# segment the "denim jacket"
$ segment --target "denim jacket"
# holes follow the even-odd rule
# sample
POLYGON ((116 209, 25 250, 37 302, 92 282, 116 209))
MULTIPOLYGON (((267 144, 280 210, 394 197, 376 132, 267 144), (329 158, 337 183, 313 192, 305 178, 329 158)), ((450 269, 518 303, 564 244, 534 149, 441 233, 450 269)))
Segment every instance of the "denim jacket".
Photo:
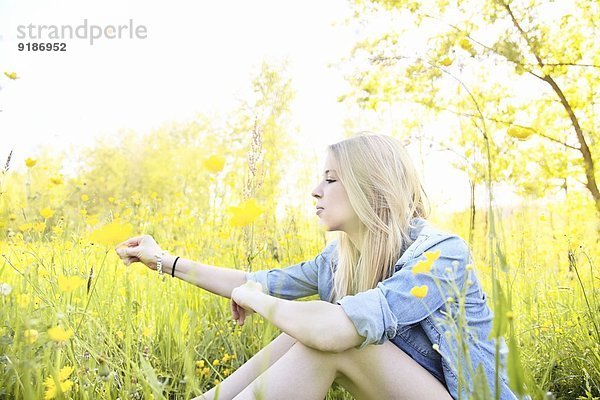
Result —
MULTIPOLYGON (((414 218, 408 233, 413 241, 395 264, 395 271, 392 276, 378 283, 376 287, 353 295, 347 295, 337 301, 354 324, 358 333, 366 339, 356 348, 360 349, 370 344, 382 344, 388 339, 416 361, 447 387, 450 394, 454 399, 468 399, 475 383, 476 371, 482 368, 493 397, 495 390, 495 339, 488 339, 492 326, 493 314, 486 301, 486 294, 482 289, 472 265, 472 258, 467 244, 459 236, 440 230, 422 218, 414 218), (428 272, 413 273, 412 269, 419 261, 425 259, 424 253, 434 254, 439 250, 439 255, 428 272), (466 285, 464 318, 467 324, 459 324, 458 290, 464 290, 466 285), (427 285, 426 295, 420 299, 411 293, 411 288, 427 285), (468 345, 468 354, 457 354, 459 334, 468 345), (459 357, 463 378, 459 397, 458 361, 459 357)), ((261 283, 266 294, 291 300, 319 293, 320 300, 331 302, 333 275, 337 268, 338 255, 336 239, 314 258, 282 269, 261 270, 247 273, 246 278, 261 283)), ((508 348, 503 337, 500 341, 500 372, 501 400, 518 399, 508 386, 506 363, 508 348)))

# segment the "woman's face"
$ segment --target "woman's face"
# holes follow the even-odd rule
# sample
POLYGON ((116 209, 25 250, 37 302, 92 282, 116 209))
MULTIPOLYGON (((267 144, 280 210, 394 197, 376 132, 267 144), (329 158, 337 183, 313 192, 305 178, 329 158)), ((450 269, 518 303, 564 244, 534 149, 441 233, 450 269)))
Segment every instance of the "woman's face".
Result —
POLYGON ((329 231, 343 231, 352 236, 356 236, 358 232, 359 220, 357 215, 352 207, 344 187, 338 179, 336 168, 329 153, 326 158, 323 178, 317 187, 313 191, 311 195, 317 199, 316 204, 317 211, 321 224, 329 231))

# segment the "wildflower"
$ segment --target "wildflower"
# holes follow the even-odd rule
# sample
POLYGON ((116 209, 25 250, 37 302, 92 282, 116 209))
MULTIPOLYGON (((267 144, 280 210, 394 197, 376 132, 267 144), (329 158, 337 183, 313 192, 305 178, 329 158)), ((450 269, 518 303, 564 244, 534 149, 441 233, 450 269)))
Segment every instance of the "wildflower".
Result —
POLYGON ((233 206, 228 208, 228 210, 232 215, 231 224, 235 226, 242 227, 250 224, 254 222, 264 211, 257 205, 256 199, 252 198, 244 202, 238 206, 233 206))
POLYGON ((47 332, 51 340, 58 342, 64 342, 68 340, 72 337, 73 333, 72 329, 68 329, 66 332, 62 327, 59 326, 55 326, 57 327, 49 328, 47 332))
POLYGON ((37 162, 37 160, 32 158, 27 158, 25 161, 26 166, 29 168, 31 168, 35 166, 37 162))
POLYGON ((228 368, 223 371, 223 375, 226 377, 230 375, 231 374, 231 370, 228 368))
POLYGON ((32 227, 35 232, 40 233, 44 231, 46 227, 46 224, 43 222, 35 222, 32 227))
POLYGON ((25 340, 28 344, 32 344, 38 340, 39 334, 37 330, 33 329, 28 329, 23 332, 23 335, 25 339, 25 340))
POLYGON ((44 219, 48 219, 52 217, 54 215, 54 211, 49 208, 42 208, 44 209, 40 210, 40 214, 44 219))
POLYGON ((7 283, 3 283, 1 284, 0 285, 0 294, 6 296, 10 295, 10 294, 12 291, 12 286, 7 283))
POLYGON ((424 255, 427 258, 424 260, 419 260, 415 266, 412 269, 413 274, 430 272, 433 262, 439 258, 440 254, 440 249, 432 252, 425 252, 424 255))
POLYGON ((115 202, 115 198, 111 196, 108 198, 108 200, 110 203, 114 203, 115 202))
MULTIPOLYGON (((73 385, 72 381, 68 379, 73 371, 73 367, 66 366, 61 369, 59 373, 59 377, 60 391, 64 393, 70 391, 73 385)), ((44 399, 47 400, 55 398, 58 395, 55 378, 51 376, 49 376, 44 380, 44 384, 46 388, 44 395, 44 399)))
POLYGON ((428 289, 427 285, 423 285, 421 286, 417 286, 413 287, 410 291, 411 295, 418 298, 423 298, 427 295, 428 289))
POLYGON ((202 370, 202 374, 203 376, 208 377, 210 374, 210 368, 208 367, 204 367, 202 370))
POLYGON ((507 134, 512 137, 522 141, 529 139, 535 132, 532 128, 520 126, 518 125, 512 125, 507 129, 507 134))
POLYGON ((69 292, 73 291, 82 286, 86 283, 86 280, 80 277, 76 276, 69 276, 69 277, 60 275, 58 278, 58 283, 59 289, 63 292, 69 292))
POLYGON ((51 183, 55 185, 59 185, 63 183, 64 181, 62 176, 55 176, 50 178, 51 183))
POLYGON ((27 232, 31 230, 33 226, 33 224, 31 223, 24 223, 20 225, 19 225, 18 229, 23 232, 27 232))
POLYGON ((149 327, 145 327, 143 330, 142 334, 146 337, 150 337, 152 332, 151 328, 149 327))
POLYGON ((459 46, 465 50, 471 52, 473 48, 472 44, 471 43, 468 38, 464 37, 459 40, 459 46))
POLYGON ((229 354, 225 353, 222 359, 223 364, 224 363, 227 363, 228 362, 230 358, 229 354))
POLYGON ((446 57, 441 60, 440 60, 439 64, 446 67, 452 65, 453 61, 450 57, 446 57))
POLYGON ((17 73, 15 72, 4 72, 5 76, 7 76, 9 79, 14 80, 18 79, 17 73))
POLYGON ((223 168, 225 163, 225 159, 223 156, 217 155, 213 155, 205 159, 203 163, 205 167, 206 168, 211 172, 216 173, 220 172, 223 168))
POLYGON ((220 364, 220 360, 219 359, 215 359, 212 364, 214 366, 218 366, 220 364))
POLYGON ((133 232, 133 228, 131 224, 123 224, 118 220, 113 220, 113 221, 97 229, 91 233, 88 239, 92 243, 109 246, 114 246, 124 241, 131 236, 133 232))
POLYGON ((89 201, 89 196, 87 194, 83 194, 81 195, 81 199, 84 203, 85 202, 89 201))
POLYGON ((91 215, 86 218, 86 223, 89 225, 96 225, 99 221, 98 217, 95 215, 91 215))
POLYGON ((199 360, 197 361, 196 362, 196 368, 203 368, 205 364, 205 361, 203 360, 199 360))

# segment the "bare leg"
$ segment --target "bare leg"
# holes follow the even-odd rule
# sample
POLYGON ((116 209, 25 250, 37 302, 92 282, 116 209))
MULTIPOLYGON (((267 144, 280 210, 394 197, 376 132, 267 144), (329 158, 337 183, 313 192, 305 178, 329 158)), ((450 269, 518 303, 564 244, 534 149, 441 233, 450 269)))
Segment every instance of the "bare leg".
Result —
POLYGON ((431 399, 452 400, 445 386, 419 364, 391 342, 386 342, 381 345, 370 345, 360 350, 353 348, 340 353, 332 353, 316 350, 297 342, 292 348, 237 396, 233 400, 275 399, 298 400, 324 399, 330 387, 334 381, 342 385, 358 400, 383 399, 420 399, 431 399))
POLYGON ((282 333, 240 367, 236 371, 217 386, 204 393, 193 400, 211 400, 215 398, 216 391, 217 387, 219 388, 218 395, 218 400, 230 400, 239 393, 274 363, 296 343, 296 339, 284 333, 282 333))
POLYGON ((253 400, 257 399, 266 400, 282 399, 291 400, 301 400, 324 399, 329 389, 337 376, 336 353, 326 353, 296 342, 289 351, 240 393, 233 400, 253 400))

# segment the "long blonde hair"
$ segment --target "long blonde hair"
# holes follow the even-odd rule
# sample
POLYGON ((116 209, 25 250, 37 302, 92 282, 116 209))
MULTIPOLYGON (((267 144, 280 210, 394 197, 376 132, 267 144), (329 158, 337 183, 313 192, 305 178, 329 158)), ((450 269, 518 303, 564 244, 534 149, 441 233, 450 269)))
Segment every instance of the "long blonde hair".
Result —
POLYGON ((331 145, 327 148, 337 168, 338 178, 346 190, 350 202, 360 221, 359 233, 361 241, 359 250, 344 231, 340 231, 338 241, 338 263, 331 294, 334 302, 349 294, 355 294, 376 287, 377 283, 391 276, 396 262, 412 241, 409 235, 409 224, 414 217, 426 218, 430 212, 426 208, 427 197, 423 189, 417 169, 401 143, 391 136, 375 134, 368 132, 359 132, 353 136, 331 145))

